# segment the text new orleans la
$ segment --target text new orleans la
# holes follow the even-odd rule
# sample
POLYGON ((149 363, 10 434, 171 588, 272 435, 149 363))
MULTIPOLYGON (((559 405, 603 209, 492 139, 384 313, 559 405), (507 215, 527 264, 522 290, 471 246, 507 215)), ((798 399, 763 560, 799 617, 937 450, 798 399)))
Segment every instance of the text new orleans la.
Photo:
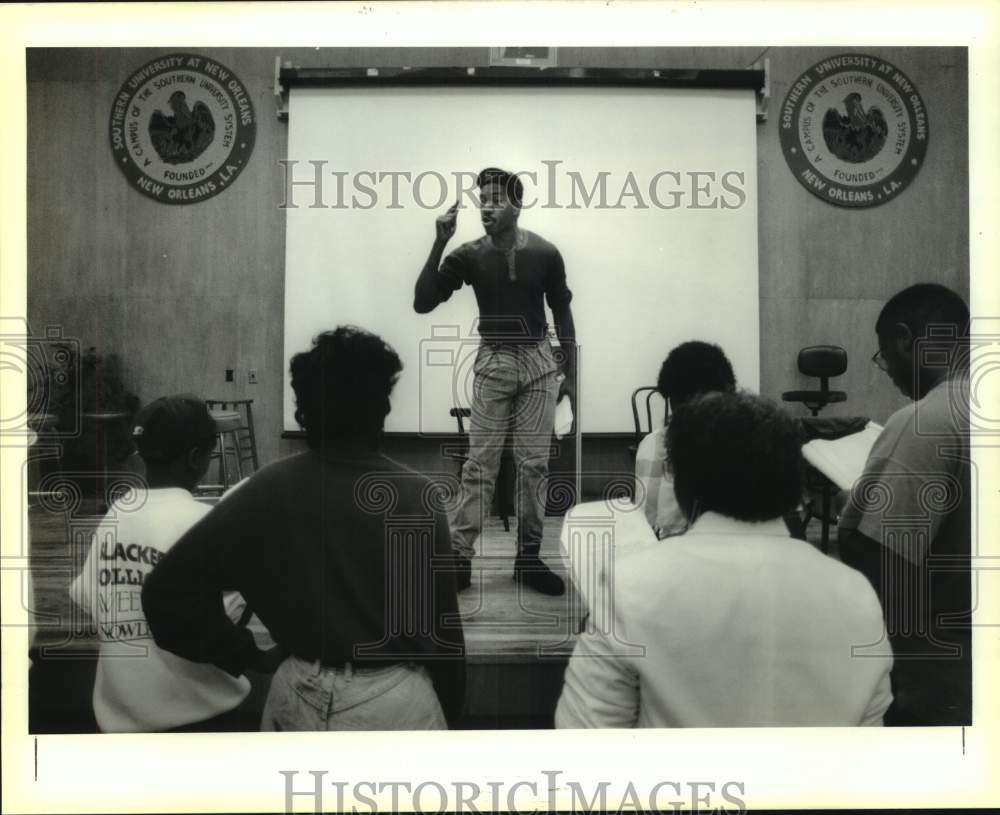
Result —
MULTIPOLYGON (((197 200, 213 193, 218 189, 217 181, 224 187, 239 169, 239 165, 228 163, 215 175, 197 186, 177 187, 168 187, 146 176, 136 177, 135 184, 145 191, 159 198, 166 197, 171 200, 197 200)), ((164 171, 164 177, 170 176, 168 180, 175 181, 189 180, 187 176, 204 176, 206 171, 203 167, 198 170, 181 172, 164 171)))

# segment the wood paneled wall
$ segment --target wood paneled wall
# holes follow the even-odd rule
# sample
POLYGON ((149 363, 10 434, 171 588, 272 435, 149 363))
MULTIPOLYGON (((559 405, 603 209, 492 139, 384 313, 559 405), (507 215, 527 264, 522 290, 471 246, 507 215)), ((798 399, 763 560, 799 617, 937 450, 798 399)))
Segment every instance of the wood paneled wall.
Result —
MULTIPOLYGON (((83 344, 122 355, 130 385, 145 401, 168 392, 193 391, 209 397, 254 397, 261 460, 270 461, 298 446, 281 440, 284 236, 282 159, 286 151, 287 126, 277 120, 272 92, 275 56, 303 66, 470 66, 487 64, 486 49, 206 49, 196 49, 230 67, 251 92, 258 120, 256 145, 250 162, 231 189, 207 201, 187 206, 164 206, 133 191, 113 164, 108 136, 109 107, 121 83, 141 64, 169 50, 160 49, 33 49, 28 52, 28 318, 35 334, 54 324, 83 344), (245 384, 249 367, 260 371, 260 384, 245 384), (236 369, 236 383, 224 382, 225 368, 236 369)), ((746 68, 762 54, 771 60, 772 116, 758 128, 759 238, 762 392, 776 399, 784 389, 807 386, 794 367, 799 347, 826 342, 844 345, 850 357, 848 373, 835 384, 849 393, 849 401, 835 411, 884 419, 904 401, 868 360, 875 349, 874 319, 887 296, 922 279, 941 282, 969 297, 967 56, 964 48, 865 48, 903 69, 920 90, 929 112, 930 140, 926 163, 909 189, 892 203, 857 212, 828 205, 803 189, 787 168, 779 147, 777 111, 792 81, 815 62, 844 49, 762 48, 651 48, 561 49, 559 64, 604 67, 746 68)))

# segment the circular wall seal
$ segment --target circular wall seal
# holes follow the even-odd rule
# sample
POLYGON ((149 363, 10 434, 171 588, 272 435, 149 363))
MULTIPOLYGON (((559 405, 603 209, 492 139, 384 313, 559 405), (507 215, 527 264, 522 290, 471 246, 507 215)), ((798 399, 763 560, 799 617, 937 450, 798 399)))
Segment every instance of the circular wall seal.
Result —
POLYGON ((923 163, 928 145, 928 114, 918 90, 903 72, 886 61, 862 54, 846 54, 828 58, 811 67, 793 83, 782 105, 779 125, 782 150, 789 167, 803 186, 815 195, 832 204, 848 207, 873 207, 896 197, 908 186, 923 163))
POLYGON ((256 122, 250 97, 244 85, 228 68, 208 58, 192 54, 172 54, 151 61, 135 71, 121 87, 113 102, 110 117, 110 141, 115 161, 133 187, 155 200, 170 204, 186 204, 208 199, 230 186, 247 163, 254 145, 256 122))

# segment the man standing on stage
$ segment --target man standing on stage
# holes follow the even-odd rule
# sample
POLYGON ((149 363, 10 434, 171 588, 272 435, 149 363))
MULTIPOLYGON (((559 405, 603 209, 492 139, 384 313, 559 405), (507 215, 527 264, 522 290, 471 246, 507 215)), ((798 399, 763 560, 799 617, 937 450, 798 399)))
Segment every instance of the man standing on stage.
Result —
POLYGON ((451 525, 452 544, 459 567, 456 579, 459 590, 470 586, 473 545, 482 527, 483 517, 491 503, 504 442, 510 430, 518 479, 518 529, 514 579, 543 593, 557 596, 564 592, 564 583, 539 557, 545 507, 545 487, 557 395, 568 394, 575 403, 575 332, 563 260, 557 248, 537 235, 517 226, 524 190, 518 177, 501 169, 486 168, 478 176, 484 237, 459 247, 441 262, 446 244, 455 232, 458 202, 436 221, 436 239, 415 286, 414 309, 421 314, 430 312, 464 284, 472 286, 480 312, 478 328, 481 339, 474 367, 469 456, 462 473, 462 494, 451 525), (565 361, 562 380, 548 340, 543 297, 550 307, 565 361))

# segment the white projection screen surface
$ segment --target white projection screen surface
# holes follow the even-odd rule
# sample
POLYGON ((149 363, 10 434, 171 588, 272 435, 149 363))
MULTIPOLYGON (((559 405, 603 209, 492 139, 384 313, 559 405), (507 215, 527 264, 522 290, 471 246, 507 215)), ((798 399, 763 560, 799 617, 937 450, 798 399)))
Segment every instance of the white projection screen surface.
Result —
POLYGON ((637 386, 654 384, 663 358, 672 346, 693 338, 720 344, 731 360, 741 387, 759 389, 759 356, 755 99, 751 90, 590 87, 333 87, 291 89, 289 104, 287 225, 285 284, 285 430, 298 430, 287 362, 323 330, 350 323, 379 334, 396 349, 404 364, 385 429, 389 432, 455 432, 449 408, 469 403, 478 311, 472 288, 463 287, 428 315, 413 310, 414 284, 432 246, 436 219, 463 193, 456 232, 445 253, 482 235, 474 179, 481 168, 494 165, 522 174, 525 201, 518 224, 554 243, 564 258, 579 348, 579 429, 585 433, 632 432, 630 395, 637 386))

